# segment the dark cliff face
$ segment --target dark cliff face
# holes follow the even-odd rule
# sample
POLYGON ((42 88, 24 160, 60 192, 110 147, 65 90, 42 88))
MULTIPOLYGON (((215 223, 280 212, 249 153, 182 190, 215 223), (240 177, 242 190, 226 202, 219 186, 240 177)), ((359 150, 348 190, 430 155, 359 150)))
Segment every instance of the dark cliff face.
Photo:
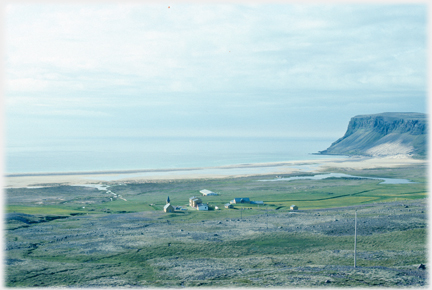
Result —
POLYGON ((422 114, 424 118, 415 118, 417 119, 398 117, 400 118, 394 116, 390 117, 383 115, 379 115, 357 116, 352 118, 348 126, 348 129, 344 137, 346 137, 350 135, 357 130, 362 128, 365 129, 369 129, 382 134, 388 134, 392 132, 403 133, 408 133, 414 135, 426 134, 426 117, 422 114))
POLYGON ((344 136, 332 144, 328 149, 318 152, 321 154, 346 155, 389 155, 406 154, 418 156, 426 156, 427 126, 427 115, 420 113, 381 113, 383 114, 365 115, 354 116, 349 123, 348 128, 344 136))

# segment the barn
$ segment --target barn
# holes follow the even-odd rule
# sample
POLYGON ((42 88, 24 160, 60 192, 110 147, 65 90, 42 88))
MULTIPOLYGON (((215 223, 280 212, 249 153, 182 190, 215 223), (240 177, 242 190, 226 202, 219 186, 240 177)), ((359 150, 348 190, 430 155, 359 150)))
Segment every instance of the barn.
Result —
POLYGON ((204 195, 202 196, 215 196, 219 194, 213 192, 206 189, 202 189, 204 190, 200 190, 200 193, 204 195))
POLYGON ((231 201, 230 202, 231 204, 244 203, 250 203, 250 199, 248 198, 235 198, 231 201))
POLYGON ((290 209, 293 210, 298 210, 298 206, 294 205, 291 205, 290 209))

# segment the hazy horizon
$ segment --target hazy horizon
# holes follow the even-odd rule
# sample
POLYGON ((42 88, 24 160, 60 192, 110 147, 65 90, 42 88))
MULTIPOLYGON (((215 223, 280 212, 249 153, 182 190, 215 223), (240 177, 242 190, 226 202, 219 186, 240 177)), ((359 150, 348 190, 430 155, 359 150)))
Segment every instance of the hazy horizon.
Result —
POLYGON ((386 112, 427 112, 427 49, 427 6, 423 4, 333 4, 329 5, 257 4, 171 4, 126 3, 122 4, 79 3, 75 4, 22 3, 5 5, 5 148, 57 145, 59 150, 70 140, 118 139, 161 137, 318 138, 335 140, 344 134, 350 118, 356 115, 386 112))

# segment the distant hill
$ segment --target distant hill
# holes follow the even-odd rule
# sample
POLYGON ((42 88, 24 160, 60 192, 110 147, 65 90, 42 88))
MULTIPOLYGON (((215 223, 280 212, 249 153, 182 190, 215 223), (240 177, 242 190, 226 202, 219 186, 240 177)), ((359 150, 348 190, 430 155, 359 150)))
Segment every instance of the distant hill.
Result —
POLYGON ((379 113, 381 114, 363 115, 359 115, 352 118, 349 123, 348 128, 344 136, 336 141, 327 149, 319 152, 319 154, 332 155, 355 155, 378 156, 389 156, 403 154, 418 157, 426 157, 427 151, 427 115, 422 113, 379 113))

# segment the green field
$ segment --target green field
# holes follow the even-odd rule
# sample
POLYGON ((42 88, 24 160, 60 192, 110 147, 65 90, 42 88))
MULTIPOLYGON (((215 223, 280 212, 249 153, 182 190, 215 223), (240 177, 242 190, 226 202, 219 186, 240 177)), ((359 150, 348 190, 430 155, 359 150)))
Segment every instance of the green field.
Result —
POLYGON ((197 287, 201 286, 228 287, 308 287, 323 286, 334 287, 357 286, 363 287, 384 286, 426 286, 426 272, 417 268, 419 264, 427 264, 426 246, 427 242, 426 217, 427 183, 425 167, 416 167, 340 172, 360 176, 365 176, 409 179, 417 183, 399 184, 380 184, 379 180, 344 178, 333 178, 322 180, 264 181, 276 176, 261 176, 236 178, 184 180, 121 185, 110 184, 109 190, 117 195, 87 187, 63 186, 44 188, 7 189, 6 258, 6 287, 197 287), (221 210, 198 211, 187 206, 190 196, 198 196, 212 208, 217 205, 221 210), (248 197, 252 200, 263 201, 266 205, 236 204, 234 209, 225 209, 223 205, 236 197, 248 197), (358 215, 357 268, 353 267, 354 210, 358 215), (168 195, 173 206, 182 206, 188 210, 165 214, 162 210, 168 195), (205 188, 217 192, 218 196, 201 197, 198 191, 205 188), (294 203, 300 210, 293 213, 289 208, 294 203))
MULTIPOLYGON (((409 179, 418 183, 402 184, 380 184, 380 180, 333 178, 322 180, 303 180, 264 182, 259 180, 274 179, 274 176, 267 176, 203 180, 187 180, 121 185, 111 185, 110 190, 126 199, 115 198, 111 201, 112 195, 96 189, 85 188, 86 194, 82 195, 83 187, 69 187, 66 195, 64 191, 65 186, 33 189, 8 189, 8 194, 13 195, 7 205, 7 212, 20 212, 32 214, 54 214, 87 213, 85 214, 138 212, 147 211, 162 211, 168 195, 173 205, 187 207, 189 198, 193 196, 198 196, 212 208, 217 205, 221 211, 215 212, 197 213, 210 218, 223 216, 232 217, 234 209, 225 209, 224 204, 237 197, 248 197, 252 200, 264 202, 266 206, 280 210, 289 210, 290 205, 295 204, 301 209, 307 209, 330 208, 384 202, 407 200, 425 198, 427 194, 425 168, 411 167, 404 170, 396 169, 388 169, 346 172, 360 176, 366 176, 409 179), (218 192, 218 196, 202 197, 198 191, 205 188, 218 192), (40 197, 41 202, 27 202, 19 199, 20 195, 40 197), (63 196, 63 201, 49 198, 63 196)), ((242 213, 247 215, 260 212, 266 207, 252 204, 237 204, 235 209, 249 208, 242 213)))

